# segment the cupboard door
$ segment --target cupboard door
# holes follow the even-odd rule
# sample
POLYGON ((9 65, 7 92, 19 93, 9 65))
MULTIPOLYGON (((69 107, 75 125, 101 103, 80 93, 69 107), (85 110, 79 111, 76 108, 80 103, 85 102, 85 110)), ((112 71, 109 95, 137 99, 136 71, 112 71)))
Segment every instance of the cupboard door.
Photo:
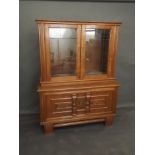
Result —
POLYGON ((63 93, 61 94, 50 94, 46 95, 46 101, 45 105, 46 103, 47 118, 55 117, 59 117, 72 116, 72 101, 71 94, 63 93))
POLYGON ((82 68, 81 73, 82 77, 87 78, 103 78, 108 77, 110 76, 112 71, 113 71, 112 60, 114 57, 114 32, 115 31, 114 27, 110 26, 94 25, 83 25, 82 28, 82 51, 81 53, 82 59, 81 65, 82 63, 82 68))
POLYGON ((47 43, 46 46, 48 47, 47 50, 49 57, 50 72, 51 80, 67 80, 76 79, 79 77, 79 73, 80 67, 79 68, 80 62, 80 53, 80 34, 81 26, 77 25, 72 25, 48 24, 46 28, 46 34, 47 40, 46 38, 47 43))
POLYGON ((93 114, 100 114, 107 113, 111 113, 115 111, 115 94, 117 93, 115 88, 102 88, 104 89, 82 90, 66 92, 48 92, 44 93, 43 98, 44 96, 44 101, 43 105, 45 109, 46 113, 46 117, 47 119, 61 117, 65 117, 72 116, 70 117, 77 116, 82 116, 80 115, 87 116, 93 114))

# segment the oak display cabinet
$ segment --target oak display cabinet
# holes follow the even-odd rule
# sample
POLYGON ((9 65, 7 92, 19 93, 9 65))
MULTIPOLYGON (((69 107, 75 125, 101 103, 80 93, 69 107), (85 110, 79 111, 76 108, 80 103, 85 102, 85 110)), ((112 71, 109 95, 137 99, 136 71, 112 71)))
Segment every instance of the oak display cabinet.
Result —
POLYGON ((58 127, 72 125, 95 122, 105 122, 106 125, 111 125, 115 116, 116 112, 117 90, 119 86, 115 78, 115 68, 116 52, 118 36, 118 30, 121 23, 115 22, 89 22, 67 21, 36 20, 38 26, 40 53, 40 59, 41 73, 40 84, 38 90, 40 98, 40 124, 43 125, 45 133, 52 132, 54 127, 58 127))

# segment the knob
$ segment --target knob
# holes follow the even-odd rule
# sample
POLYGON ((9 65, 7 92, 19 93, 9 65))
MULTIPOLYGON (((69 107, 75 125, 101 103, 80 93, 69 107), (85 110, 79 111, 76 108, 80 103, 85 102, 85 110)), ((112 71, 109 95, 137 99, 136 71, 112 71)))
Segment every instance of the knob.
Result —
POLYGON ((86 58, 86 61, 89 62, 89 58, 86 58))

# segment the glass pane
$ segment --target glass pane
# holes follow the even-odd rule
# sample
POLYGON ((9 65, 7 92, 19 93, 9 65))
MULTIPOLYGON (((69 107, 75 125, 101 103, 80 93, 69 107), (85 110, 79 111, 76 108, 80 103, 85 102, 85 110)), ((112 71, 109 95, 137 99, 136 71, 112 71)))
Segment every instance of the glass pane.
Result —
POLYGON ((86 73, 88 75, 102 74, 106 74, 107 70, 108 56, 109 45, 110 33, 110 29, 102 29, 86 28, 86 55, 85 59, 86 73))
POLYGON ((50 44, 51 63, 51 67, 52 71, 51 70, 52 76, 74 76, 76 72, 76 34, 76 29, 70 28, 49 28, 50 44))

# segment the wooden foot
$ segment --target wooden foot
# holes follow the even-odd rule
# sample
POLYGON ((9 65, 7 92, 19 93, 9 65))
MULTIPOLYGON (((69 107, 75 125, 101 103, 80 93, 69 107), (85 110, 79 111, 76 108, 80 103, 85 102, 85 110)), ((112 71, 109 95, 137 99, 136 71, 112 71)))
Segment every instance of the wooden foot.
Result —
POLYGON ((44 125, 44 130, 45 134, 48 134, 53 132, 53 125, 51 124, 48 124, 44 125))
POLYGON ((106 117, 106 118, 105 122, 106 126, 111 126, 113 122, 113 118, 114 120, 113 116, 110 116, 106 117))

